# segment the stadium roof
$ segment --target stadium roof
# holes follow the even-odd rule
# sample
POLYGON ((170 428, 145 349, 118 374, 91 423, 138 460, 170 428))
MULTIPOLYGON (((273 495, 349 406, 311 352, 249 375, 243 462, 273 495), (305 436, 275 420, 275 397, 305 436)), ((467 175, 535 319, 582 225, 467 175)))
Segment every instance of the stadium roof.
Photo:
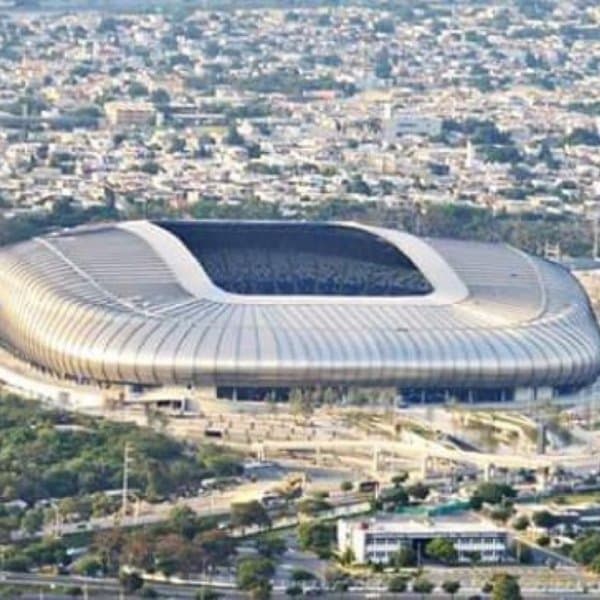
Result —
POLYGON ((504 245, 420 238, 401 232, 347 223, 169 221, 157 223, 138 221, 64 231, 0 250, 0 332, 6 344, 23 357, 58 374, 106 382, 258 386, 338 384, 414 386, 444 388, 580 385, 595 379, 600 368, 600 334, 584 292, 565 268, 504 245))

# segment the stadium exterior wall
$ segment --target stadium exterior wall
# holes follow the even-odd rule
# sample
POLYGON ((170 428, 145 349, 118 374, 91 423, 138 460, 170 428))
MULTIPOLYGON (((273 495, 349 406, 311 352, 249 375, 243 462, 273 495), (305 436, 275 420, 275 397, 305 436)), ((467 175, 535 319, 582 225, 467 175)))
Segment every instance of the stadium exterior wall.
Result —
POLYGON ((366 385, 429 388, 541 388, 585 385, 595 380, 600 369, 600 334, 586 295, 571 275, 559 265, 527 255, 507 245, 419 238, 400 232, 342 223, 343 227, 360 229, 398 248, 411 259, 433 286, 433 293, 417 297, 385 297, 271 296, 233 294, 216 287, 201 265, 175 235, 153 222, 134 222, 71 230, 29 241, 0 250, 0 336, 13 353, 62 377, 83 381, 154 385, 251 386, 366 385))

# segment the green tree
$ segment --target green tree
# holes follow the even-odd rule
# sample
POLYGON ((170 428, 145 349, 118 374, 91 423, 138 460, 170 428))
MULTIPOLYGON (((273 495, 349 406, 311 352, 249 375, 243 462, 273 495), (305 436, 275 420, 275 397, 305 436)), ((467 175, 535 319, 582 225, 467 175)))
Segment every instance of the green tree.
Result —
POLYGON ((405 568, 415 566, 417 562, 417 557, 415 551, 410 547, 402 547, 390 555, 390 565, 396 568, 405 568))
POLYGON ((222 597, 222 594, 210 588, 201 587, 197 592, 195 596, 196 600, 216 600, 222 597))
POLYGON ((513 523, 513 528, 519 531, 523 531, 527 529, 530 524, 529 519, 526 515, 522 514, 514 519, 513 523))
POLYGON ((86 555, 77 561, 73 566, 73 570, 76 574, 87 576, 98 576, 102 571, 102 564, 100 560, 94 555, 86 555))
POLYGON ((21 523, 22 528, 29 534, 33 534, 41 530, 44 523, 44 512, 39 509, 31 509, 25 513, 21 523))
POLYGON ((443 591, 449 595, 453 600, 455 595, 459 590, 461 586, 459 581, 453 580, 447 580, 442 583, 442 587, 443 591))
POLYGON ((394 593, 404 593, 407 589, 407 582, 405 577, 399 576, 393 576, 388 582, 387 588, 389 592, 394 593))
POLYGON ((434 559, 447 564, 452 564, 456 562, 458 555, 455 546, 450 540, 443 538, 435 538, 426 543, 425 551, 428 556, 434 559))
POLYGON ((119 582, 123 590, 127 594, 132 594, 137 591, 141 589, 143 585, 143 580, 138 573, 134 572, 124 572, 119 575, 119 582))
POLYGON ((298 526, 298 539, 300 547, 304 550, 310 550, 325 558, 329 556, 336 537, 336 529, 334 523, 323 521, 303 521, 298 526))
POLYGON ((156 161, 152 160, 147 160, 140 165, 139 170, 145 173, 153 175, 157 174, 161 169, 160 165, 156 161))
POLYGON ((236 580, 237 584, 240 589, 252 592, 257 591, 262 591, 270 586, 270 580, 276 571, 274 565, 271 560, 264 558, 247 558, 238 562, 236 573, 236 580))
POLYGON ((249 502, 239 503, 235 503, 231 505, 231 524, 235 527, 245 527, 255 525, 265 527, 270 527, 271 520, 264 506, 258 501, 254 500, 249 502))
POLYGON ((554 527, 557 523, 557 519, 555 515, 546 510, 541 510, 543 511, 538 511, 533 514, 532 519, 533 523, 538 527, 545 528, 550 528, 554 527))
POLYGON ((413 582, 412 589, 414 593, 421 594, 422 599, 427 595, 431 594, 436 586, 432 582, 422 577, 420 577, 413 582))
POLYGON ((387 34, 393 34, 395 31, 395 25, 393 19, 388 17, 384 17, 377 20, 374 25, 374 31, 378 33, 387 34))
POLYGON ((347 566, 351 566, 355 562, 356 558, 353 549, 349 546, 344 549, 344 550, 339 556, 339 561, 341 565, 347 566))
POLYGON ((315 575, 311 572, 304 569, 294 569, 291 574, 291 579, 296 582, 302 582, 311 581, 315 579, 315 575))
POLYGON ((518 581, 515 577, 505 573, 503 573, 496 576, 493 583, 492 600, 522 600, 521 590, 518 581))
POLYGON ((600 554, 600 533, 593 532, 577 538, 570 553, 571 558, 577 562, 584 565, 591 565, 600 554))
POLYGON ((150 98, 153 103, 157 105, 168 105, 171 99, 169 93, 163 88, 158 88, 152 92, 150 98))
POLYGON ((507 484, 492 482, 484 482, 479 484, 471 498, 471 505, 477 504, 481 507, 481 503, 500 504, 503 500, 516 497, 516 490, 507 484))
POLYGON ((331 509, 331 504, 322 498, 314 497, 303 498, 303 499, 297 503, 297 508, 298 512, 305 515, 309 515, 313 516, 323 511, 331 509))
POLYGON ((413 485, 408 487, 406 491, 409 495, 411 497, 417 500, 425 500, 429 494, 430 489, 421 482, 418 482, 413 485))
POLYGON ((146 85, 138 81, 134 81, 129 84, 128 92, 131 98, 137 98, 142 97, 148 95, 149 91, 146 85))
POLYGON ((351 491, 353 488, 353 482, 348 480, 344 481, 340 484, 340 489, 345 492, 351 491))
POLYGON ((406 506, 409 502, 409 496, 407 492, 403 487, 398 485, 393 488, 384 489, 379 495, 379 499, 383 504, 392 503, 397 506, 406 506))
POLYGON ((174 532, 190 540, 193 539, 198 531, 198 519, 195 511, 186 505, 179 505, 172 508, 169 514, 168 527, 174 532))
POLYGON ((256 539, 255 545, 258 553, 267 558, 274 558, 283 555, 287 549, 287 545, 285 540, 282 536, 268 535, 263 535, 256 539))
POLYGON ((406 471, 402 471, 394 475, 391 479, 391 481, 394 486, 398 487, 407 481, 409 477, 409 473, 406 471))

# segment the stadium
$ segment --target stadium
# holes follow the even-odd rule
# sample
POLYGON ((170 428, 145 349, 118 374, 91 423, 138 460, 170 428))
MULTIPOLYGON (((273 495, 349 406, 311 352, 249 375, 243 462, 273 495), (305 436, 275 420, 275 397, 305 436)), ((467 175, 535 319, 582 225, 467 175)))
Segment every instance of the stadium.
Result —
POLYGON ((139 390, 172 386, 216 389, 220 395, 246 390, 285 389, 310 386, 367 387, 394 386, 407 400, 443 398, 500 400, 545 397, 578 389, 594 381, 600 371, 600 334, 586 295, 569 272, 558 264, 534 257, 506 245, 416 237, 403 232, 348 223, 220 221, 136 221, 64 230, 0 250, 0 333, 5 350, 49 376, 87 385, 118 386, 139 390))

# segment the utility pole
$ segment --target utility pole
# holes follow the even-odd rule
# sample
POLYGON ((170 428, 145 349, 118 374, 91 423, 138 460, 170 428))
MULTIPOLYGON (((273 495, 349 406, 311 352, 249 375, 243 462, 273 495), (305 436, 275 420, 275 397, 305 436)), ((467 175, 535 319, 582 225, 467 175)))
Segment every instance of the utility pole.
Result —
POLYGON ((124 519, 127 513, 128 495, 129 466, 131 459, 131 447, 128 441, 124 445, 123 468, 123 475, 122 498, 122 518, 124 519))

